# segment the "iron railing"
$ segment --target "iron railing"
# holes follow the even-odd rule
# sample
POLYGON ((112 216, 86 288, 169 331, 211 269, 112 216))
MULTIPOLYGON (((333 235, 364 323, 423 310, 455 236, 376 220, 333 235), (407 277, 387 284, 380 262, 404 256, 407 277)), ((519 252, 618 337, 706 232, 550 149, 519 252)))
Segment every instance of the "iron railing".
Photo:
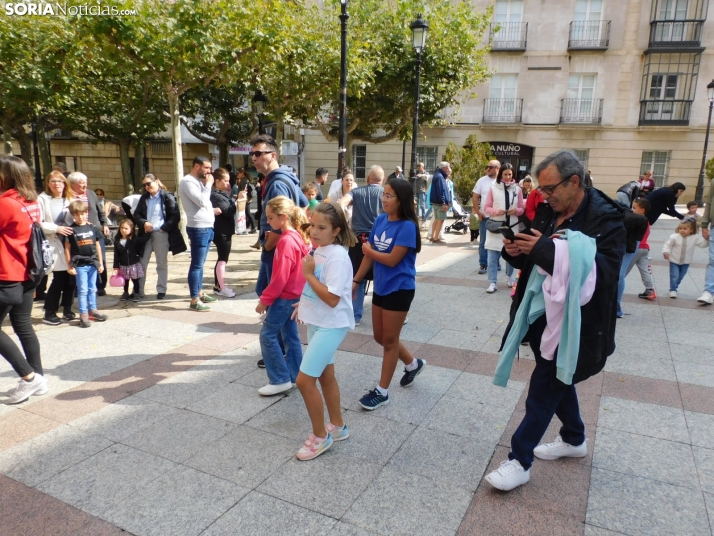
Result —
POLYGON ((567 124, 600 124, 602 120, 603 99, 587 99, 567 98, 561 100, 560 123, 567 124))
POLYGON ((484 101, 484 106, 483 123, 520 123, 522 118, 522 105, 523 99, 517 98, 486 98, 484 101))
POLYGON ((525 51, 527 44, 527 35, 528 23, 514 22, 512 23, 492 23, 490 26, 490 42, 492 51, 502 50, 511 51, 525 51))
POLYGON ((703 21, 699 20, 679 20, 677 21, 651 21, 650 26, 649 48, 677 48, 700 47, 703 21))
POLYGON ((692 102, 691 100, 642 100, 641 103, 639 119, 639 125, 659 125, 688 126, 692 102))
POLYGON ((611 21, 601 20, 594 20, 590 21, 572 21, 570 24, 568 47, 569 50, 605 50, 609 48, 610 27, 611 21))

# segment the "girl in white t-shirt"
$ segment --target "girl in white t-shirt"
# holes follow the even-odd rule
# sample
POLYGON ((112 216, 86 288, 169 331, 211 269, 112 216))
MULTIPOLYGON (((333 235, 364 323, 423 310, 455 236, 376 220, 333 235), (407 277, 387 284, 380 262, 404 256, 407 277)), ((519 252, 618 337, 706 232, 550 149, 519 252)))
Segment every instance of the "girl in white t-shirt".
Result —
POLYGON ((300 321, 308 324, 308 347, 304 354, 296 382, 305 402, 312 424, 313 432, 295 456, 301 460, 310 460, 320 455, 336 441, 347 439, 350 431, 342 418, 339 387, 334 372, 334 355, 349 330, 355 327, 352 303, 352 267, 347 248, 356 244, 357 240, 346 221, 344 211, 335 203, 322 203, 313 210, 310 226, 310 239, 317 248, 303 260, 303 272, 306 282, 296 313, 300 321), (324 425, 324 408, 326 404, 330 422, 324 425), (318 378, 320 382, 324 403, 316 384, 318 378))

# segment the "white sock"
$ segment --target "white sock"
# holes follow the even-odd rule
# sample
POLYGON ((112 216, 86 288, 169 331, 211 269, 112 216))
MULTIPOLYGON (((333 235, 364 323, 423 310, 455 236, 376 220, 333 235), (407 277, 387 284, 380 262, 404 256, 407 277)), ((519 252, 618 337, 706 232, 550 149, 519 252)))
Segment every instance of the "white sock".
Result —
POLYGON ((377 386, 376 389, 382 396, 388 396, 388 389, 384 389, 379 386, 377 386))
POLYGON ((408 371, 412 371, 418 368, 418 361, 415 357, 412 362, 409 365, 405 365, 406 370, 408 371))

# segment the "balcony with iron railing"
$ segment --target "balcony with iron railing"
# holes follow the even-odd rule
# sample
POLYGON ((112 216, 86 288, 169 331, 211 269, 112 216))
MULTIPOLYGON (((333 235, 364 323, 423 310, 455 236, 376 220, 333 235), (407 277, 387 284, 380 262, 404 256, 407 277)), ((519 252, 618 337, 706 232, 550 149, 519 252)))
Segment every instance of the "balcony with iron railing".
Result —
POLYGON ((693 48, 697 49, 701 47, 701 39, 702 29, 704 21, 700 20, 671 20, 667 21, 655 20, 650 23, 649 49, 667 49, 684 50, 688 48, 693 48))
POLYGON ((483 123, 489 123, 514 124, 521 123, 522 117, 522 105, 523 99, 517 98, 486 98, 484 101, 483 123))
POLYGON ((640 127, 649 125, 654 126, 658 125, 667 126, 688 126, 692 102, 691 100, 642 100, 640 109, 639 122, 640 127))
POLYGON ((490 26, 490 37, 491 51, 525 51, 527 44, 527 35, 528 23, 514 22, 509 22, 505 23, 492 23, 490 26))
POLYGON ((609 46, 610 28, 611 21, 601 20, 593 20, 589 21, 572 21, 570 24, 568 47, 569 50, 607 50, 609 46))
POLYGON ((561 100, 560 124, 600 124, 602 120, 603 99, 587 99, 567 98, 561 100))

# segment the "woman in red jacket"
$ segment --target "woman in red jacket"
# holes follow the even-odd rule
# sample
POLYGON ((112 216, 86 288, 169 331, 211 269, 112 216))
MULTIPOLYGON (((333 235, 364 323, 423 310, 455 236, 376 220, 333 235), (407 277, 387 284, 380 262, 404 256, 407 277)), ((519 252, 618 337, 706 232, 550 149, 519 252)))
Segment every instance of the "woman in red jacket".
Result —
POLYGON ((0 354, 9 362, 20 378, 17 387, 9 393, 8 404, 15 404, 25 401, 32 395, 45 394, 48 390, 47 381, 43 376, 39 342, 33 329, 31 316, 35 284, 29 279, 28 256, 33 222, 41 222, 41 214, 31 172, 25 162, 18 157, 3 155, 0 159, 0 325, 8 313, 14 331, 21 341, 25 356, 7 333, 0 329, 0 354))

